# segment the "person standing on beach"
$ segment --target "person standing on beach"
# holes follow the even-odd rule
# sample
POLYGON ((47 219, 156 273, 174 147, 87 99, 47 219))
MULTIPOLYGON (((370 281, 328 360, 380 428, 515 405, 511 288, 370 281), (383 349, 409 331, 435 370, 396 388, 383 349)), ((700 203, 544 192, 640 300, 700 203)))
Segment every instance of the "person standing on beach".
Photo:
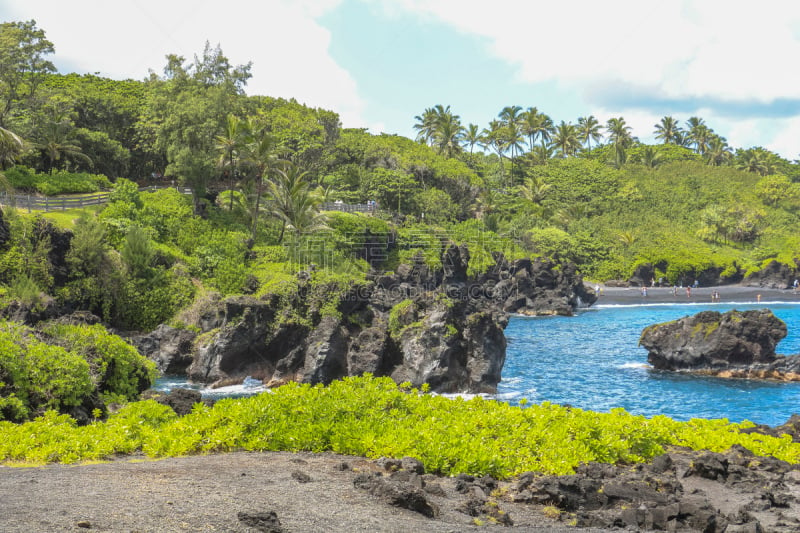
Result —
POLYGON ((686 290, 687 299, 691 297, 691 293, 692 291, 691 286, 687 285, 686 290))

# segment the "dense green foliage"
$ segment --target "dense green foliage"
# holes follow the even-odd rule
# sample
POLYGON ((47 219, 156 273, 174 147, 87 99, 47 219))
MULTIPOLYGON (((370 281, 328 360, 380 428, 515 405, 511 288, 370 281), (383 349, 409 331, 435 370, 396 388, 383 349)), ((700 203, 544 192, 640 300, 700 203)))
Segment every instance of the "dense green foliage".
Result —
POLYGON ((18 191, 25 193, 39 193, 49 196, 63 194, 92 193, 111 188, 111 183, 105 175, 82 172, 71 172, 60 170, 48 173, 40 173, 20 165, 5 171, 5 175, 12 187, 18 191))
POLYGON ((111 334, 100 325, 86 326, 51 324, 34 329, 16 323, 3 321, 0 325, 0 420, 20 421, 49 410, 64 411, 80 406, 103 411, 107 403, 132 401, 138 398, 139 393, 150 386, 155 377, 155 365, 119 337, 111 334))
POLYGON ((723 420, 694 420, 681 423, 660 415, 649 419, 617 409, 605 414, 548 404, 518 407, 477 397, 468 400, 427 395, 397 385, 389 379, 365 376, 337 381, 326 387, 290 384, 251 398, 222 400, 210 408, 198 404, 192 413, 179 419, 169 408, 151 401, 130 404, 105 421, 78 428, 71 419, 51 413, 23 425, 0 423, 0 461, 69 462, 107 458, 117 453, 143 452, 153 457, 246 450, 267 451, 330 451, 374 458, 411 456, 419 458, 430 473, 488 475, 504 478, 528 471, 556 474, 571 473, 582 461, 635 462, 647 461, 672 444, 720 452, 737 443, 760 455, 769 455, 795 463, 800 461, 800 445, 786 438, 741 433, 737 430, 753 424, 731 424, 723 420))

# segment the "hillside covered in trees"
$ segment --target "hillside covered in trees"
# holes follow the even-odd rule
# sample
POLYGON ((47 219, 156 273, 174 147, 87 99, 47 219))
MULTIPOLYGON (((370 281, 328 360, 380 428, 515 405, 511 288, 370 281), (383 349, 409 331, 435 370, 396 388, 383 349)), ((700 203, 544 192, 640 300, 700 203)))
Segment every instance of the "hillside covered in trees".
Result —
POLYGON ((800 166, 760 147, 733 148, 698 116, 683 124, 669 115, 653 126, 660 145, 639 143, 622 116, 601 124, 592 116, 557 123, 535 107, 507 106, 485 127, 463 123, 450 107, 438 104, 415 117, 418 139, 342 128, 336 111, 312 108, 290 99, 245 94, 251 65, 231 65, 220 47, 208 46, 193 59, 170 55, 162 69, 141 80, 110 80, 93 75, 59 74, 48 58, 55 48, 34 21, 0 24, 0 164, 7 189, 26 194, 78 194, 110 188, 109 204, 101 208, 39 216, 5 204, 0 232, 0 293, 7 317, 35 322, 53 309, 89 311, 120 331, 148 331, 162 323, 185 324, 211 299, 238 294, 282 298, 297 289, 299 271, 311 272, 310 307, 305 315, 288 313, 282 320, 303 322, 342 312, 338 300, 345 289, 364 282, 369 271, 390 271, 417 256, 435 268, 447 243, 468 244, 473 274, 493 268, 499 251, 508 259, 542 256, 575 263, 586 280, 627 280, 645 263, 666 283, 737 283, 776 261, 794 274, 800 254, 800 166), (189 197, 173 188, 140 193, 141 185, 183 185, 193 190, 189 197), (337 210, 338 203, 377 206, 368 213, 347 213, 337 210))

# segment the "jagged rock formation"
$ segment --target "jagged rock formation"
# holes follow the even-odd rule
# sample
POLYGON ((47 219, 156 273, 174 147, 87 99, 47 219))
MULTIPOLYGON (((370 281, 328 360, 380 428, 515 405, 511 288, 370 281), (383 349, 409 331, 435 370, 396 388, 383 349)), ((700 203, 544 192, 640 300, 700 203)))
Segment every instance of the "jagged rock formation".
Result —
POLYGON ((642 333, 639 344, 648 350, 648 362, 658 370, 685 370, 724 377, 760 378, 800 381, 800 356, 786 357, 774 354, 777 343, 787 335, 787 325, 767 309, 744 312, 733 310, 723 314, 715 311, 706 311, 671 322, 649 326, 642 333))
POLYGON ((179 329, 163 324, 155 330, 146 335, 136 336, 131 339, 132 344, 142 353, 155 362, 159 371, 163 374, 179 374, 184 373, 193 360, 194 350, 194 341, 197 335, 194 331, 186 329, 179 329))
POLYGON ((533 474, 523 474, 509 490, 509 497, 516 502, 528 502, 555 506, 567 516, 573 516, 578 527, 619 528, 641 531, 757 532, 761 531, 794 532, 800 527, 800 514, 797 507, 800 477, 796 466, 774 458, 756 457, 747 449, 737 445, 723 454, 674 448, 647 464, 617 465, 594 463, 582 464, 574 475, 537 477, 533 474))
MULTIPOLYGON (((508 313, 547 314, 571 314, 577 306, 593 304, 596 296, 586 290, 573 265, 558 265, 546 259, 507 261, 497 254, 495 269, 476 278, 468 275, 469 252, 466 247, 449 246, 442 255, 442 270, 433 271, 420 260, 411 265, 401 265, 393 275, 374 275, 367 283, 353 287, 339 299, 335 312, 323 310, 318 298, 312 297, 307 272, 300 276, 297 292, 288 299, 272 296, 265 299, 233 297, 216 304, 216 311, 205 314, 202 323, 192 324, 204 332, 195 340, 192 364, 186 369, 191 381, 221 385, 235 383, 250 375, 273 387, 289 381, 324 383, 350 375, 370 373, 419 386, 426 383, 437 392, 494 392, 504 363, 506 343, 503 331, 508 322, 508 313)), ((164 328, 158 332, 136 340, 143 353, 160 361, 161 368, 171 368, 168 355, 176 342, 163 342, 164 328)))
POLYGON ((762 269, 746 277, 743 283, 748 286, 778 289, 787 289, 791 287, 793 282, 800 274, 800 262, 795 258, 795 268, 786 265, 773 260, 762 269))

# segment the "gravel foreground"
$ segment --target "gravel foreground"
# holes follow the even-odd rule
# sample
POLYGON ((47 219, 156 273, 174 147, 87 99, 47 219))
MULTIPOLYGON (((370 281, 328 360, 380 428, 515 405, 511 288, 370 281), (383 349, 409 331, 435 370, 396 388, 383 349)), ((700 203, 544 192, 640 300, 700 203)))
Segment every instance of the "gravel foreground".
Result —
POLYGON ((369 493, 354 486, 353 480, 360 473, 380 470, 375 461, 326 453, 236 453, 184 457, 156 460, 126 458, 107 463, 78 465, 51 465, 33 468, 0 466, 0 532, 97 531, 128 532, 170 532, 174 531, 229 532, 281 531, 286 532, 449 532, 499 530, 542 532, 576 531, 596 532, 602 529, 576 529, 542 515, 542 506, 509 502, 500 503, 515 524, 510 527, 492 524, 483 517, 483 526, 476 526, 473 517, 456 509, 467 497, 454 491, 454 478, 437 478, 444 495, 429 497, 441 510, 439 518, 428 518, 417 512, 392 506, 369 493), (271 511, 276 513, 280 529, 240 520, 239 513, 251 516, 271 511))

